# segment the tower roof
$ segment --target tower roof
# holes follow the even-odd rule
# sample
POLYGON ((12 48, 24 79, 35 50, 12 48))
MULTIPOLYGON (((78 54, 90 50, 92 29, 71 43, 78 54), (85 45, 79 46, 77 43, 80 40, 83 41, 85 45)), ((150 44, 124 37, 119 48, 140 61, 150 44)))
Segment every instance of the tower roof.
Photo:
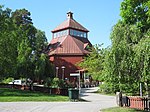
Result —
POLYGON ((70 28, 82 31, 89 32, 88 30, 76 21, 73 19, 73 13, 72 12, 68 12, 67 15, 67 20, 66 20, 59 25, 53 30, 52 31, 53 33, 59 31, 70 28))
POLYGON ((60 55, 65 55, 63 54, 68 55, 80 55, 89 54, 89 52, 86 48, 88 45, 91 46, 91 44, 88 40, 88 39, 85 38, 84 42, 83 40, 80 40, 69 35, 59 38, 56 38, 52 39, 49 45, 51 48, 51 49, 48 54, 51 55, 57 55, 55 54, 60 55))

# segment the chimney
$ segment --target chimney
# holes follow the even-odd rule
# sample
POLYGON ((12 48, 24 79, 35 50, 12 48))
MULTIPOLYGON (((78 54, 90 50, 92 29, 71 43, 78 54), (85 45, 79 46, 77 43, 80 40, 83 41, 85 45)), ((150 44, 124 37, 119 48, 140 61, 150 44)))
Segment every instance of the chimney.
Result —
POLYGON ((70 10, 67 14, 67 18, 69 19, 73 19, 73 14, 70 10))

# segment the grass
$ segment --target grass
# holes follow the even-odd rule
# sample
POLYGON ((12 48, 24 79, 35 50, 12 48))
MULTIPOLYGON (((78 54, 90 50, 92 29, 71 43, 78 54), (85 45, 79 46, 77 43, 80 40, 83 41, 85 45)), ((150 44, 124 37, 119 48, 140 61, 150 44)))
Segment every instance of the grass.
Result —
POLYGON ((0 102, 11 102, 26 101, 45 101, 49 102, 56 101, 69 101, 69 98, 67 96, 53 95, 48 94, 39 92, 27 91, 19 90, 15 89, 1 88, 0 89, 0 102))
POLYGON ((114 108, 102 109, 101 112, 145 112, 145 111, 134 109, 129 108, 117 107, 112 107, 114 108))

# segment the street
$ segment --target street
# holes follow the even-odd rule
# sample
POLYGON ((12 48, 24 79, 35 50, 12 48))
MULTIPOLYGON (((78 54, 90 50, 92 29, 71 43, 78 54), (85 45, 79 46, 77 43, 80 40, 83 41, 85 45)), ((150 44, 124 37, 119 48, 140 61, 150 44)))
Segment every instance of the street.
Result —
POLYGON ((92 92, 96 91, 97 88, 86 88, 81 90, 81 94, 80 97, 85 100, 87 100, 87 102, 0 102, 0 112, 99 112, 100 110, 101 109, 106 108, 118 106, 116 104, 116 100, 114 96, 109 96, 97 94, 92 92))

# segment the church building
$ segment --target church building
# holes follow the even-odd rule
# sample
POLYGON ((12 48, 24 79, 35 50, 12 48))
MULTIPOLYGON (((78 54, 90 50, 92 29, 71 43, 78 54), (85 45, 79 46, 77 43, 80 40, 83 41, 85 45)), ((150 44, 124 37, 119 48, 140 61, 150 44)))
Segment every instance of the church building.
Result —
POLYGON ((50 61, 54 64, 55 68, 55 76, 61 79, 72 79, 74 75, 73 74, 81 73, 80 74, 80 76, 81 80, 84 76, 83 75, 84 70, 80 68, 77 64, 82 61, 85 56, 90 53, 89 49, 92 45, 88 39, 88 33, 89 31, 75 20, 74 20, 72 12, 68 12, 67 15, 67 19, 59 25, 53 30, 51 31, 52 33, 52 39, 49 44, 49 51, 48 53, 50 61))

